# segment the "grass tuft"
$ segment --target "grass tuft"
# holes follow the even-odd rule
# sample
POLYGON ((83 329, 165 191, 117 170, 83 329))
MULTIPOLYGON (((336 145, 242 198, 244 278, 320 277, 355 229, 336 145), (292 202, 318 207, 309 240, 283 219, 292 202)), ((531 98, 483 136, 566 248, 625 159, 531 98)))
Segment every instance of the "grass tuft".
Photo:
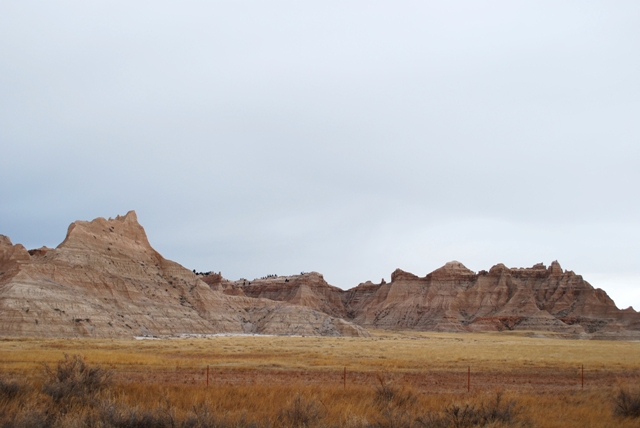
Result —
POLYGON ((322 405, 315 399, 309 399, 299 394, 289 403, 289 405, 280 412, 280 420, 283 427, 290 428, 305 428, 317 426, 317 424, 327 415, 322 405))
POLYGON ((501 427, 519 426, 524 422, 519 419, 520 412, 515 400, 504 400, 502 392, 498 392, 494 399, 488 401, 480 404, 471 402, 449 404, 441 413, 430 413, 417 419, 418 426, 429 428, 466 428, 492 426, 501 427))
POLYGON ((12 400, 16 398, 25 391, 26 387, 14 380, 0 379, 0 400, 12 400))

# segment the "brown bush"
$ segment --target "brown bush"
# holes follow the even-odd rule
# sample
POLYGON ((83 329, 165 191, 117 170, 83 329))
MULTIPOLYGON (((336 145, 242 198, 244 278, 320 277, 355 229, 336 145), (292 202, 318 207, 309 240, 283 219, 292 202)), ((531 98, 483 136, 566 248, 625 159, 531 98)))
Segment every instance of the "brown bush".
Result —
POLYGON ((374 406, 378 408, 379 412, 379 416, 373 426, 377 428, 409 428, 413 426, 416 419, 414 407, 417 401, 417 397, 409 390, 394 385, 390 382, 381 374, 376 375, 378 383, 375 388, 374 406))
POLYGON ((523 422, 518 419, 519 413, 515 400, 503 400, 503 395, 499 391, 493 399, 481 404, 467 402, 462 404, 456 403, 448 405, 441 413, 430 413, 424 416, 419 417, 416 421, 418 426, 429 428, 467 428, 489 426, 517 426, 523 422))
POLYGON ((375 398, 376 404, 380 407, 391 406, 397 408, 407 408, 413 406, 415 403, 417 398, 412 392, 404 388, 398 387, 394 385, 386 379, 384 375, 378 373, 376 376, 378 383, 375 388, 376 393, 375 398))
POLYGON ((320 420, 324 418, 326 414, 320 403, 315 399, 310 400, 301 395, 297 395, 289 404, 289 405, 280 412, 280 421, 284 427, 291 428, 308 428, 316 426, 320 420))
POLYGON ((103 425, 107 428, 172 428, 176 426, 174 419, 171 414, 161 409, 145 409, 136 407, 132 408, 121 406, 109 405, 101 411, 100 415, 103 425))
POLYGON ((24 385, 14 380, 0 379, 0 401, 13 400, 26 391, 27 387, 24 385))
POLYGON ((640 390, 632 390, 625 388, 620 388, 618 392, 613 399, 614 403, 614 414, 621 417, 630 418, 636 418, 640 417, 640 390))
POLYGON ((83 357, 77 354, 70 356, 65 354, 64 359, 58 362, 54 369, 45 364, 45 380, 41 391, 50 396, 56 403, 76 401, 85 402, 94 398, 97 393, 106 387, 109 383, 111 375, 109 371, 103 369, 99 366, 89 366, 83 357))

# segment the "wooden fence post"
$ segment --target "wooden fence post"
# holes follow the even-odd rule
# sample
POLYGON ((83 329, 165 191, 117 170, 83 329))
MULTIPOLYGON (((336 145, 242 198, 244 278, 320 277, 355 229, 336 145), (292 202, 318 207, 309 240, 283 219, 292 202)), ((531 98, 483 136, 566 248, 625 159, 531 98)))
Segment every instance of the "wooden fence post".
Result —
POLYGON ((470 366, 468 366, 468 370, 467 385, 467 389, 469 393, 470 391, 470 366))

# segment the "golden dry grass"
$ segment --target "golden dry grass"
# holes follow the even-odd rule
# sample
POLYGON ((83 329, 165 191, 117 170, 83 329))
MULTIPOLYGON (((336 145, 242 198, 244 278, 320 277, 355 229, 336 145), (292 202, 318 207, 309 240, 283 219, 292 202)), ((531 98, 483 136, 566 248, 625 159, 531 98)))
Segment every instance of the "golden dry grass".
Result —
POLYGON ((113 370, 115 383, 108 390, 110 400, 133 408, 172 412, 176 418, 186 418, 197 408, 207 407, 221 417, 236 421, 242 419, 259 421, 266 426, 282 426, 282 412, 299 396, 317 404, 324 414, 320 426, 384 426, 383 412, 376 405, 376 376, 381 375, 398 388, 412 393, 415 399, 412 415, 441 411, 454 403, 481 403, 491 399, 499 389, 517 402, 522 420, 535 427, 573 427, 640 426, 638 420, 617 418, 613 414, 611 397, 620 386, 637 384, 640 372, 640 343, 617 341, 583 341, 533 337, 527 334, 468 334, 403 332, 397 333, 378 332, 370 338, 280 337, 247 336, 157 340, 51 339, 0 339, 0 376, 22 379, 38 387, 42 382, 43 364, 53 365, 67 354, 82 354, 90 364, 113 370), (466 392, 468 366, 472 371, 472 392, 466 392), (580 368, 585 365, 585 388, 581 389, 580 368), (341 376, 346 366, 348 374, 346 391, 341 376), (210 385, 206 387, 206 366, 210 368, 210 385))
POLYGON ((394 372, 405 371, 443 370, 469 366, 479 370, 512 370, 528 366, 545 367, 578 367, 583 364, 591 369, 640 369, 640 342, 566 340, 550 338, 532 338, 522 334, 487 333, 482 334, 428 333, 394 333, 378 332, 374 337, 364 338, 236 336, 189 339, 147 340, 70 339, 0 339, 0 370, 25 373, 45 363, 57 361, 65 354, 83 354, 90 362, 113 368, 139 367, 145 370, 165 369, 169 367, 196 368, 208 365, 222 368, 310 370, 339 370, 346 366, 349 370, 394 372))

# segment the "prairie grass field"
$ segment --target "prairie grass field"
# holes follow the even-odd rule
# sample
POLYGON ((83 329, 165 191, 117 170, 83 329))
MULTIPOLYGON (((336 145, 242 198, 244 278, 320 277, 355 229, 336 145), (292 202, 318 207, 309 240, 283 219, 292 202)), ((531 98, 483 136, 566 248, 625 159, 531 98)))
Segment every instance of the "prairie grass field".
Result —
POLYGON ((20 426, 163 427, 465 427, 470 426, 593 427, 639 427, 640 405, 640 346, 639 342, 568 340, 528 333, 496 333, 468 334, 458 333, 374 332, 371 338, 295 337, 273 336, 219 336, 149 340, 68 339, 0 339, 0 427, 20 426))

